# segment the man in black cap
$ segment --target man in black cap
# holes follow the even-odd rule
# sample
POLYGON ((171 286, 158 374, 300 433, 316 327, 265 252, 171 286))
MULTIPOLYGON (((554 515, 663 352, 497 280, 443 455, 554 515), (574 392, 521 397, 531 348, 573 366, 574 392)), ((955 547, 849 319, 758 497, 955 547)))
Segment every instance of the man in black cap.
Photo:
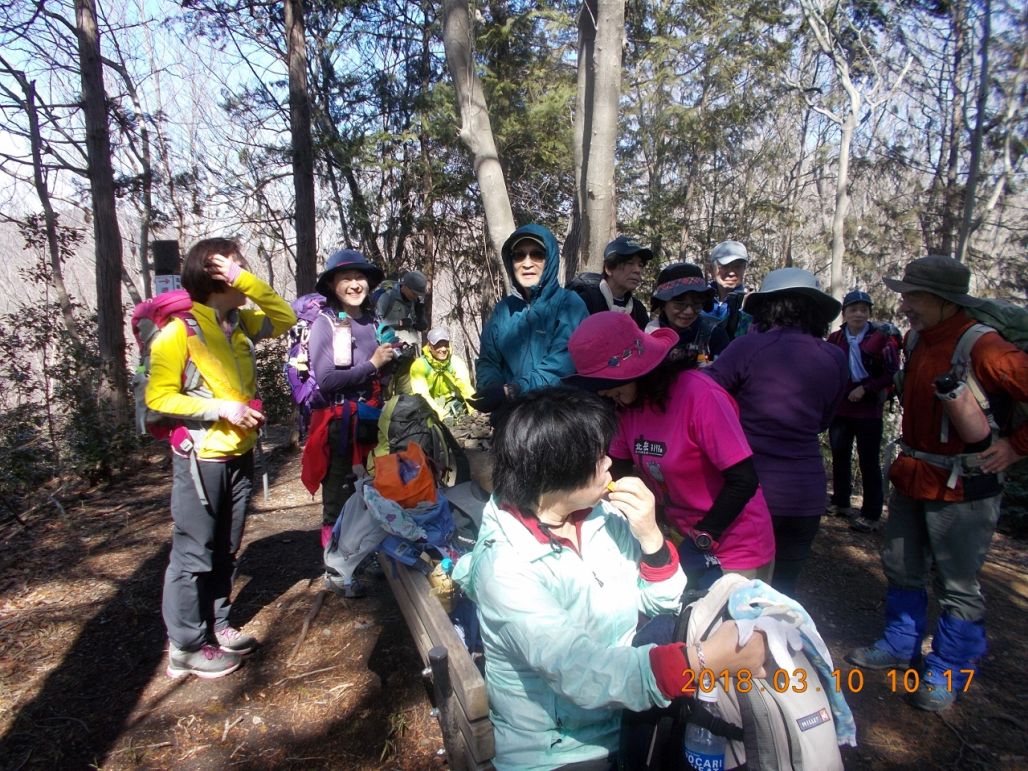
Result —
POLYGON ((579 288, 579 294, 585 302, 590 315, 604 311, 622 312, 631 316, 641 330, 650 319, 644 304, 633 299, 632 292, 641 284, 643 267, 652 257, 652 251, 622 235, 610 242, 604 250, 603 277, 598 284, 579 288))
POLYGON ((1009 402, 1028 402, 1028 355, 987 326, 977 324, 964 308, 978 308, 985 302, 968 294, 970 270, 958 261, 944 256, 928 256, 907 264, 902 280, 885 278, 886 286, 902 295, 899 310, 910 321, 902 393, 903 419, 900 453, 888 472, 894 489, 889 501, 882 562, 888 585, 885 602, 885 629, 874 644, 851 651, 846 660, 864 669, 905 669, 918 663, 927 617, 927 580, 934 566, 934 585, 941 612, 929 655, 925 656, 911 704, 928 712, 947 709, 972 682, 977 663, 986 650, 985 605, 978 579, 999 516, 1003 471, 1028 453, 1028 422, 1009 431, 1009 402), (971 395, 977 390, 984 395, 982 401, 971 395))

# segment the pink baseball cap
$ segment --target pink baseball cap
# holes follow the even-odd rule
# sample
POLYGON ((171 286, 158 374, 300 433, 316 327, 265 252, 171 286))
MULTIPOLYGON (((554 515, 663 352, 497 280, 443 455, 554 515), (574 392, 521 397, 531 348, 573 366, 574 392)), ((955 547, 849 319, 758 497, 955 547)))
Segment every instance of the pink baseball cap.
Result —
POLYGON ((572 334, 568 343, 568 349, 577 373, 562 379, 566 384, 594 391, 615 387, 639 378, 656 368, 679 340, 677 332, 668 328, 660 328, 649 334, 642 332, 629 314, 606 311, 588 316, 572 334))

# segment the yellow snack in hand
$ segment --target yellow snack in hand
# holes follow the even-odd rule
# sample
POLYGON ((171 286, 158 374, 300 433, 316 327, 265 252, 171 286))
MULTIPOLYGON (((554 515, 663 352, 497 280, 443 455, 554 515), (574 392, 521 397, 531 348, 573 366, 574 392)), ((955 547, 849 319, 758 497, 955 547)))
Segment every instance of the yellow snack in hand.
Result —
POLYGON ((609 492, 614 492, 616 489, 616 483, 613 481, 608 482, 608 483, 606 487, 609 492))

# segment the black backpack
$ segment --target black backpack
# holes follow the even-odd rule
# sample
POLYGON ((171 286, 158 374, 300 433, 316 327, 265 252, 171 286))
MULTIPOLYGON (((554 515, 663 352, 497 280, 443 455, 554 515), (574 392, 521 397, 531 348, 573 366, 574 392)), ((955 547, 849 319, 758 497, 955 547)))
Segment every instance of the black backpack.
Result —
POLYGON ((449 429, 438 417, 434 410, 422 396, 417 394, 399 394, 389 399, 383 408, 379 421, 379 443, 374 452, 375 456, 404 450, 409 442, 416 442, 436 466, 438 483, 442 486, 450 486, 471 480, 469 461, 466 454, 449 429))

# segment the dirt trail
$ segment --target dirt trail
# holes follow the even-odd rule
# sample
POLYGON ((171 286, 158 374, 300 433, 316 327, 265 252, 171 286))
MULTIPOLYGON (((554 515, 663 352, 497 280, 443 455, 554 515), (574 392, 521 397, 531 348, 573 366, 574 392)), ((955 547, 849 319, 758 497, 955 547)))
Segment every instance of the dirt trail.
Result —
MULTIPOLYGON (((442 746, 420 673, 421 662, 385 581, 372 581, 368 598, 349 602, 333 595, 326 599, 295 658, 290 656, 320 587, 319 508, 298 482, 298 454, 282 448, 272 455, 270 502, 257 493, 242 552, 234 621, 265 643, 237 674, 215 681, 167 678, 159 598, 169 539, 167 466, 160 455, 124 485, 87 491, 59 512, 52 507, 35 514, 28 529, 9 521, 0 531, 0 768, 211 768, 429 769, 445 765, 435 752, 442 746)), ((1028 768, 1025 700, 1028 695, 1028 586, 1024 545, 998 535, 982 580, 989 599, 990 651, 963 702, 940 717, 918 712, 904 704, 884 675, 867 672, 859 692, 847 694, 857 719, 860 747, 843 752, 847 768, 1028 768)), ((881 537, 853 534, 842 520, 825 518, 801 595, 844 673, 843 652, 868 641, 878 632, 884 583, 876 556, 881 537)))

